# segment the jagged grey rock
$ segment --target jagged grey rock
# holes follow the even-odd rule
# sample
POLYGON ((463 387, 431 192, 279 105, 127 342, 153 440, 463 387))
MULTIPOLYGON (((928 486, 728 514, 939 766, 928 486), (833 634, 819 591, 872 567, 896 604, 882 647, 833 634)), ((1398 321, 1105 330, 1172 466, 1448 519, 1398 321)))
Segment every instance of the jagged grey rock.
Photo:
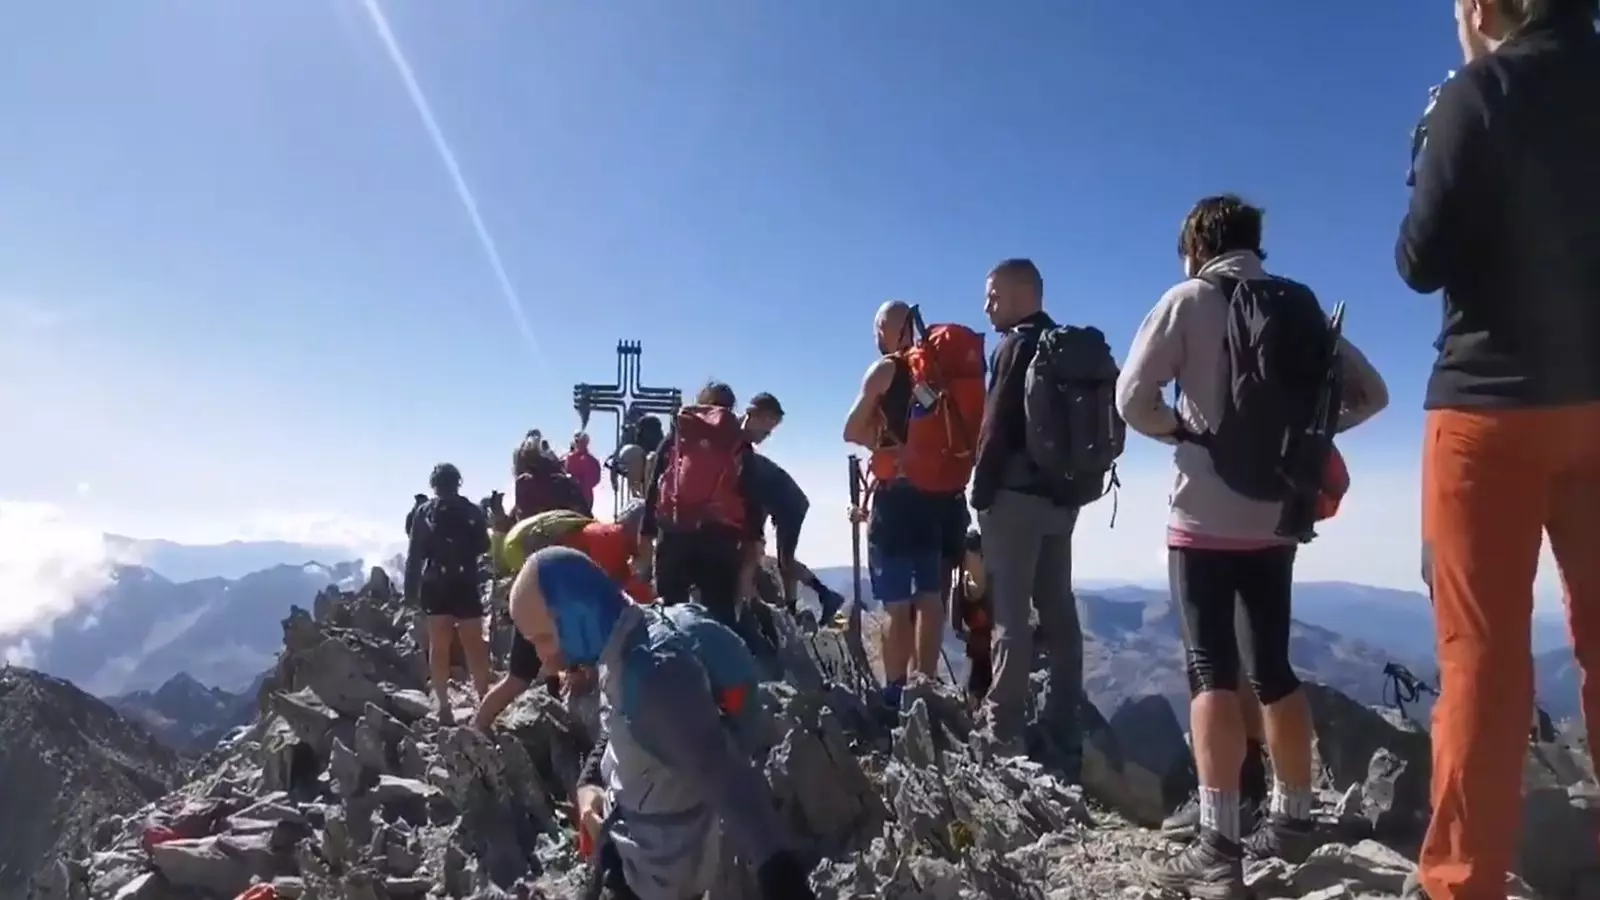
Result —
POLYGON ((68 873, 55 861, 81 859, 105 845, 94 837, 115 815, 129 811, 172 790, 183 781, 185 765, 176 752, 124 718, 110 706, 62 680, 19 667, 0 667, 0 898, 24 896, 31 878, 62 884, 68 873))
MULTIPOLYGON (((491 734, 436 724, 409 612, 376 572, 362 592, 328 591, 315 600, 316 616, 297 610, 284 622, 285 650, 260 692, 260 717, 241 737, 209 754, 188 784, 155 802, 138 794, 102 816, 39 869, 30 895, 38 900, 230 900, 252 883, 269 884, 283 900, 395 900, 399 898, 566 898, 579 896, 586 875, 570 832, 570 798, 595 727, 589 712, 570 709, 538 687, 514 701, 491 734)), ((1033 748, 1040 761, 1005 754, 984 742, 954 689, 925 682, 908 686, 900 715, 884 707, 843 633, 799 627, 780 614, 773 619, 783 680, 761 686, 760 762, 792 842, 816 866, 811 881, 821 900, 874 897, 896 900, 1055 900, 1082 896, 1154 900, 1147 867, 1177 849, 1152 828, 1186 793, 1193 776, 1176 718, 1154 698, 1131 701, 1108 720, 1084 701, 1085 752, 1081 786, 1062 782, 1038 713, 1045 676, 1035 673, 1033 748)), ((1314 684, 1321 801, 1316 816, 1330 842, 1298 867, 1274 860, 1252 866, 1247 877, 1260 898, 1397 898, 1416 870, 1396 848, 1415 842, 1426 816, 1427 736, 1314 684)), ((1523 869, 1542 895, 1514 881, 1511 896, 1549 900, 1600 895, 1583 863, 1579 824, 1600 805, 1600 791, 1584 788, 1588 763, 1565 743, 1530 753, 1527 845, 1547 851, 1543 858, 1523 855, 1523 869)), ((752 872, 735 864, 707 896, 711 900, 755 900, 752 872)), ((472 697, 457 692, 451 706, 469 708, 472 697)))

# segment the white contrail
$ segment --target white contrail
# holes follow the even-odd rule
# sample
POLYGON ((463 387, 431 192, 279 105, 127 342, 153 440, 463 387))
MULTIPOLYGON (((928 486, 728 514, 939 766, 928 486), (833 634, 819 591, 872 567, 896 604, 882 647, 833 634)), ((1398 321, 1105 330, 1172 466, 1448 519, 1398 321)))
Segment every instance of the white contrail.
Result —
POLYGON ((475 197, 463 174, 453 151, 433 114, 431 107, 377 0, 360 0, 371 21, 432 143, 443 163, 495 277, 507 306, 536 360, 543 364, 545 359, 518 294, 504 265, 496 244, 480 213, 475 197))

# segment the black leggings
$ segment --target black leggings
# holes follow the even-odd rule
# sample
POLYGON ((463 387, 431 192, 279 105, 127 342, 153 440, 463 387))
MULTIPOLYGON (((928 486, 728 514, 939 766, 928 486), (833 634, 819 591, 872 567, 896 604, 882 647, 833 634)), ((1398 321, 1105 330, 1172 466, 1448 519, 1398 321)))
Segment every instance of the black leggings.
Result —
POLYGON ((696 531, 663 532, 658 539, 655 554, 655 586, 663 604, 672 605, 689 602, 693 588, 699 588, 699 601, 717 619, 737 631, 737 614, 743 557, 740 537, 735 531, 714 528, 705 528, 696 531))
POLYGON ((1172 595, 1179 611, 1191 696, 1215 690, 1237 691, 1240 685, 1241 658, 1262 704, 1272 704, 1290 695, 1301 685, 1288 660, 1295 545, 1248 551, 1231 551, 1188 548, 1169 549, 1169 576, 1172 595), (1242 615, 1236 618, 1236 603, 1242 615))

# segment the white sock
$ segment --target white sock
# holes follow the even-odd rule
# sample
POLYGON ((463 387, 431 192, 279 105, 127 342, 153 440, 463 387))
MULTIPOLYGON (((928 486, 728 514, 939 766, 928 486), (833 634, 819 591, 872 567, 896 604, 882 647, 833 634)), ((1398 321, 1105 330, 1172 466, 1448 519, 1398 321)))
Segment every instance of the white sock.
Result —
POLYGON ((1215 831, 1230 841, 1236 842, 1240 841, 1240 806, 1238 792, 1223 791, 1202 786, 1199 790, 1200 812, 1200 824, 1202 828, 1215 831))
POLYGON ((1296 821, 1305 821, 1311 819, 1312 805, 1312 792, 1308 789, 1302 789, 1290 787, 1280 780, 1274 779, 1271 794, 1269 812, 1274 815, 1280 816, 1296 821))

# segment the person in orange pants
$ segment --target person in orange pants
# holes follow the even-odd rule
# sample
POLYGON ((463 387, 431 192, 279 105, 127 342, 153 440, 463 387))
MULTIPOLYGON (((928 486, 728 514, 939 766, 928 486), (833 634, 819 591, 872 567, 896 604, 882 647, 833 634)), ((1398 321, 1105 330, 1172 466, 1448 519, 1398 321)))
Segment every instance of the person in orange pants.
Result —
POLYGON ((1436 409, 1427 414, 1423 468, 1423 530, 1429 556, 1440 670, 1440 698, 1433 711, 1433 816, 1421 856, 1422 882, 1432 900, 1503 900, 1505 873, 1511 869, 1521 817, 1521 784, 1533 706, 1533 672, 1530 651, 1534 583, 1543 536, 1547 532, 1561 571, 1581 683, 1581 706, 1592 737, 1600 719, 1600 553, 1600 403, 1559 407, 1494 410, 1436 409))
POLYGON ((1594 160, 1600 155, 1600 42, 1595 33, 1596 0, 1456 0, 1456 26, 1466 65, 1436 89, 1413 138, 1412 194, 1395 249, 1398 272, 1420 294, 1445 293, 1438 357, 1427 389, 1422 498, 1423 537, 1435 612, 1441 696, 1433 712, 1432 816, 1419 861, 1420 886, 1430 900, 1504 900, 1522 819, 1521 784, 1533 706, 1530 622, 1542 538, 1547 534, 1562 575, 1591 745, 1600 725, 1600 344, 1600 238, 1594 226, 1600 191, 1594 160))

